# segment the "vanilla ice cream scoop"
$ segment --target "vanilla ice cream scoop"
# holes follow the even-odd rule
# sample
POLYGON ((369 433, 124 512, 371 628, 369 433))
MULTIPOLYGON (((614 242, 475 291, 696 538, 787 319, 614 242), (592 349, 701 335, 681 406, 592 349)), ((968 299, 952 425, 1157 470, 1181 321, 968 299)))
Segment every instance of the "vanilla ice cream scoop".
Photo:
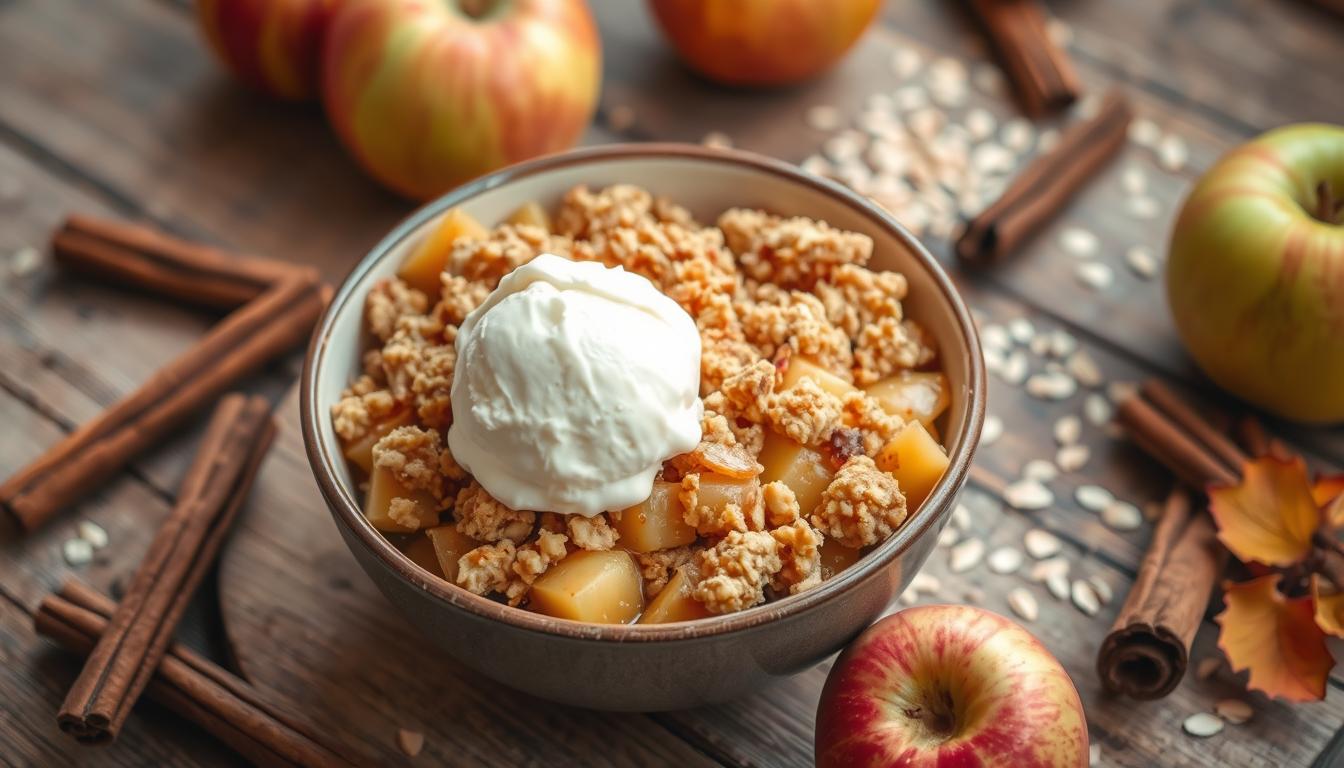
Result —
POLYGON ((546 253, 511 272, 461 326, 456 341, 457 359, 451 393, 453 422, 447 439, 453 456, 495 498, 512 508, 590 516, 636 504, 650 495, 653 479, 667 458, 692 450, 701 438, 702 403, 699 398, 700 338, 691 316, 641 276, 594 262, 575 262, 546 253))

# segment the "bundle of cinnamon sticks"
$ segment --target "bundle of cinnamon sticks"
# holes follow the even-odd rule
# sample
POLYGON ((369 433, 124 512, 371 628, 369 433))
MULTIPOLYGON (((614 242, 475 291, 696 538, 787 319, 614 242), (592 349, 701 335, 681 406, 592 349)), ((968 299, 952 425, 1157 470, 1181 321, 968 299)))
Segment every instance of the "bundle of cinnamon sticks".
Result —
POLYGON ((1045 20, 1045 13, 1038 0, 972 0, 971 5, 1030 116, 1039 117, 1071 104, 1079 95, 1080 85, 1072 64, 1063 51, 1049 36, 1045 20))
MULTIPOLYGON (((1100 649, 1096 666, 1105 688, 1138 699, 1156 699, 1171 693, 1188 669, 1190 647, 1227 558, 1210 515, 1179 488, 1170 494, 1135 582, 1111 630, 1100 649)), ((1257 456, 1272 449, 1257 422, 1247 420, 1239 431, 1247 445, 1245 450, 1196 408, 1158 380, 1144 381, 1137 393, 1120 404, 1117 418, 1138 445, 1199 493, 1212 484, 1223 485, 1237 483, 1249 453, 1257 456)))

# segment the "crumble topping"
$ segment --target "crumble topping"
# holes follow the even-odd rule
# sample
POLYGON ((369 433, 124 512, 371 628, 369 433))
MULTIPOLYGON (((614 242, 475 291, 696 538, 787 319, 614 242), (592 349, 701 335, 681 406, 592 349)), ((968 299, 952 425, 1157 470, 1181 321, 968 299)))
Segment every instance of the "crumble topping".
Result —
POLYGON ((764 502, 766 521, 772 529, 791 524, 800 518, 802 514, 796 495, 790 487, 781 481, 775 481, 763 485, 762 494, 764 502))
POLYGON ((424 314, 429 306, 428 298, 421 291, 411 288, 398 278, 390 278, 378 281, 370 290, 365 303, 365 317, 368 328, 382 341, 386 342, 396 330, 402 317, 424 314))
POLYGON ((607 514, 601 514, 591 518, 575 515, 566 516, 567 530, 570 538, 576 546, 586 550, 603 551, 612 549, 620 534, 610 526, 607 514))
POLYGON ((874 544, 890 535, 904 520, 907 514, 905 498, 893 477, 877 468, 872 459, 866 456, 854 456, 847 461, 827 487, 816 510, 810 515, 810 522, 825 535, 835 539, 847 547, 858 548, 874 544))
POLYGON ((365 375, 356 380, 332 409, 333 425, 338 437, 348 442, 364 438, 376 423, 385 420, 394 414, 398 406, 397 402, 387 390, 379 389, 371 377, 365 375))
POLYGON ((812 378, 804 377, 788 389, 770 396, 765 415, 769 423, 776 431, 803 445, 813 445, 825 438, 839 425, 843 406, 840 400, 820 387, 812 378))
POLYGON ((457 584, 475 594, 484 595, 497 591, 502 592, 507 588, 516 556, 515 544, 507 538, 495 544, 487 544, 472 550, 460 557, 457 584))
POLYGON ((505 540, 518 544, 528 538, 535 524, 536 512, 514 510, 495 499, 473 479, 470 484, 458 492, 454 506, 454 515, 456 519, 456 529, 463 534, 479 541, 494 542, 505 540))
POLYGON ((684 511, 683 518, 687 525, 694 527, 699 534, 705 536, 720 536, 732 532, 758 531, 764 529, 764 510, 758 484, 753 481, 744 492, 741 502, 727 502, 719 506, 700 503, 701 474, 692 472, 684 476, 678 496, 684 511))
POLYGON ((517 577, 509 582, 505 592, 510 604, 516 606, 523 601, 535 580, 548 570, 550 566, 564 558, 568 552, 566 545, 568 537, 563 534, 542 530, 535 540, 517 549, 512 568, 517 577))
POLYGON ((777 592, 797 594, 820 584, 822 580, 820 554, 823 536, 809 525, 807 521, 800 518, 789 524, 771 530, 770 534, 776 542, 782 566, 771 582, 771 588, 777 592))
POLYGON ((491 231, 485 240, 462 238, 455 242, 448 261, 449 271, 470 281, 479 281, 492 291, 503 276, 545 252, 568 256, 571 245, 567 238, 553 236, 540 227, 525 225, 502 224, 491 231))
POLYGON ((693 591, 693 597, 712 613, 721 614, 742 610, 765 601, 764 589, 782 568, 778 543, 771 533, 762 531, 733 531, 712 547, 702 550, 696 557, 696 565, 701 577, 693 591))
POLYGON ((759 360, 753 364, 742 368, 725 379, 719 389, 729 409, 727 413, 735 418, 739 416, 754 422, 761 422, 776 384, 777 370, 773 363, 767 360, 759 360))
POLYGON ((810 288, 817 280, 826 278, 836 266, 844 264, 864 265, 872 255, 873 241, 868 236, 832 228, 826 222, 799 217, 786 219, 756 210, 730 209, 720 216, 718 223, 730 248, 738 257, 743 270, 754 280, 771 282, 784 287, 810 288))
MULTIPOLYGON (((905 423, 901 417, 888 413, 876 399, 860 391, 847 393, 843 401, 842 423, 847 427, 858 431, 862 452, 869 457, 876 457, 877 453, 901 430, 905 423)), ((841 461, 847 460, 850 456, 844 456, 841 461)))
POLYGON ((424 490, 436 499, 443 499, 445 492, 445 479, 440 470, 440 443, 439 433, 433 429, 428 430, 413 426, 404 426, 391 431, 373 446, 373 466, 390 470, 395 478, 409 490, 424 490))
POLYGON ((857 339, 853 354, 854 364, 854 382, 860 386, 870 384, 904 370, 922 365, 933 360, 933 350, 924 340, 921 332, 910 324, 888 316, 873 324, 864 326, 857 339))
POLYGON ((661 592, 677 569, 692 560, 697 550, 689 545, 646 553, 635 553, 644 582, 646 598, 650 600, 661 592))
POLYGON ((469 280, 459 275, 455 275, 445 272, 442 276, 442 287, 440 303, 435 307, 436 316, 446 325, 460 326, 470 312, 482 304, 490 293, 490 287, 483 282, 469 280))

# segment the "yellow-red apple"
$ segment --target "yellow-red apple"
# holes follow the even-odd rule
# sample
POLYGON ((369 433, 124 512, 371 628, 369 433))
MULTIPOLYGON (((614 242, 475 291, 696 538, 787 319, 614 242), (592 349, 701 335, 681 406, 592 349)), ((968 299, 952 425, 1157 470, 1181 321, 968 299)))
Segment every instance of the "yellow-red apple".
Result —
POLYGON ((909 608, 874 624, 840 655, 828 676, 819 702, 815 739, 816 763, 820 768, 900 765, 909 768, 952 766, 1013 766, 1017 768, 1082 768, 1090 763, 1086 721, 1075 686, 1059 662, 1026 630, 1002 616, 972 606, 932 605, 909 608))
POLYGON ((241 81, 270 95, 293 100, 307 99, 316 96, 322 42, 328 20, 337 0, 197 0, 195 5, 200 28, 215 53, 229 71, 241 81))
POLYGON ((600 44, 590 10, 581 0, 344 0, 331 19, 323 59, 323 101, 332 125, 345 146, 374 178, 403 195, 420 199, 430 198, 474 177, 518 161, 571 147, 587 126, 596 104, 600 83, 600 44))
POLYGON ((861 35, 876 15, 881 0, 731 0, 650 0, 650 5, 665 34, 689 66, 711 80, 732 85, 778 85, 797 82, 817 74, 834 65, 861 35))
POLYGON ((1334 423, 1344 419, 1344 126, 1303 124, 1276 129, 1230 152, 1205 174, 1186 201, 1173 231, 1167 273, 1168 297, 1178 331, 1194 359, 1210 378, 1232 393, 1281 416, 1305 422, 1334 423))

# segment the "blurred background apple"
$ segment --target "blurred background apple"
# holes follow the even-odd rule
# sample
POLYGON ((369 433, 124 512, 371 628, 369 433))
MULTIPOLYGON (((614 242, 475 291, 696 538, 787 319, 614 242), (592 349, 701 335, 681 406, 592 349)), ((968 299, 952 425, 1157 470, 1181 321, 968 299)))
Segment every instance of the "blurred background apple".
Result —
POLYGON ((471 178, 512 163, 572 146, 587 126, 595 108, 600 86, 600 41, 588 6, 581 0, 343 0, 332 17, 323 58, 323 99, 330 122, 347 148, 368 172, 388 187, 410 198, 431 198, 471 178))
POLYGON ((1199 182, 1183 205, 1172 236, 1167 274, 1168 297, 1178 331, 1193 358, 1211 379, 1232 393, 1281 416, 1305 422, 1328 423, 1344 421, 1344 203, 1344 127, 1304 123, 1273 130, 1225 155, 1199 182))
POLYGON ((690 67, 711 80, 730 85, 781 85, 805 80, 833 66, 858 39, 874 18, 881 0, 650 0, 650 5, 664 33, 690 67))
POLYGON ((318 73, 323 37, 328 18, 338 0, 197 0, 195 5, 199 24, 212 49, 228 70, 241 81, 265 93, 285 99, 297 100, 313 98, 317 93, 318 73))

